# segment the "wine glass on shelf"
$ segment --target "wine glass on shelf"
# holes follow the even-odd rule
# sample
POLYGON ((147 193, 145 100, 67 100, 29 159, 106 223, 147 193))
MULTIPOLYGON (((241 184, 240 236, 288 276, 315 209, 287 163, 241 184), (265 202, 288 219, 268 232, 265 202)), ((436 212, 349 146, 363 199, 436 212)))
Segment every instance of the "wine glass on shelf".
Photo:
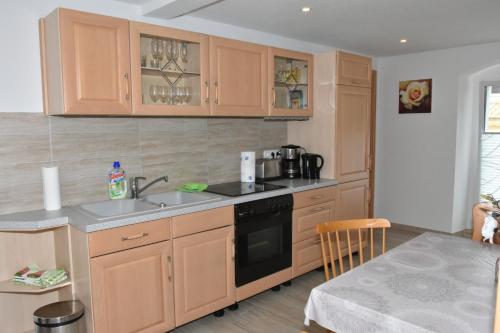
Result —
POLYGON ((169 39, 165 41, 165 48, 167 60, 172 60, 172 43, 173 41, 169 39))
POLYGON ((169 104, 173 104, 173 95, 172 88, 171 86, 167 86, 166 89, 166 94, 167 92, 166 99, 166 103, 169 104))
POLYGON ((185 95, 186 97, 185 89, 184 87, 180 87, 177 89, 177 93, 178 101, 181 105, 182 104, 185 102, 185 95))
POLYGON ((166 103, 168 94, 168 91, 166 86, 161 86, 159 90, 159 98, 160 98, 162 103, 166 103))
POLYGON ((157 39, 153 38, 151 40, 151 53, 152 57, 151 62, 151 67, 156 68, 160 67, 159 66, 159 62, 158 58, 159 54, 159 44, 162 42, 157 39))
POLYGON ((186 42, 182 42, 180 51, 181 59, 183 63, 187 63, 188 59, 188 53, 187 44, 186 42))
POLYGON ((157 102, 159 97, 159 93, 158 89, 159 87, 155 85, 151 85, 149 91, 150 96, 153 103, 155 103, 157 102))
POLYGON ((158 65, 160 66, 162 61, 163 61, 164 56, 165 52, 165 45, 163 41, 164 40, 157 40, 158 42, 157 55, 158 65))
POLYGON ((176 62, 179 56, 179 46, 177 41, 173 40, 172 43, 172 59, 176 62))
POLYGON ((190 103, 192 99, 192 88, 190 87, 185 87, 184 90, 185 94, 184 99, 186 103, 190 103))

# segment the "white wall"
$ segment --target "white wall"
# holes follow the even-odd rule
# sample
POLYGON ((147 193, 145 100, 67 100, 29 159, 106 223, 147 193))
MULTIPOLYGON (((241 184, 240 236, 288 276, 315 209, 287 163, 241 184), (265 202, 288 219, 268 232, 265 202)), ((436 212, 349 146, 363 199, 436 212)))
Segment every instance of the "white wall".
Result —
POLYGON ((377 59, 378 76, 377 129, 375 215, 386 217, 397 223, 450 232, 454 232, 464 229, 470 220, 470 208, 475 197, 471 193, 475 187, 474 178, 478 172, 472 169, 477 162, 478 107, 474 97, 478 77, 486 77, 484 71, 500 62, 500 43, 487 44, 377 59), (433 101, 431 114, 398 115, 398 84, 400 80, 433 78, 433 101))
POLYGON ((175 27, 183 29, 275 46, 308 52, 317 52, 324 51, 330 48, 321 45, 309 43, 279 36, 192 17, 183 17, 168 21, 142 17, 139 6, 132 5, 117 1, 105 0, 23 0, 21 1, 4 1, 0 13, 0 41, 3 46, 0 56, 0 112, 42 112, 42 95, 39 53, 38 19, 47 15, 57 7, 63 7, 103 14, 134 20, 175 27))

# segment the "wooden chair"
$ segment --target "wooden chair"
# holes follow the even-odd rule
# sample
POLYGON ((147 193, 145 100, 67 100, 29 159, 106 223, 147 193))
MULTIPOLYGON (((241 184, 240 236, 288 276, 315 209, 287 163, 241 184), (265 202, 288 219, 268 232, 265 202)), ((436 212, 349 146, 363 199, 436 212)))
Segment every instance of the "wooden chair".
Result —
POLYGON ((370 260, 374 257, 374 229, 382 229, 382 253, 385 253, 386 245, 386 228, 390 228, 390 222, 386 219, 357 219, 355 220, 346 220, 330 221, 316 225, 316 233, 320 235, 323 261, 326 281, 330 279, 330 274, 328 266, 328 258, 331 258, 331 266, 333 277, 337 277, 337 271, 335 265, 335 246, 338 255, 340 274, 344 273, 344 266, 340 238, 342 232, 345 232, 349 259, 349 268, 353 269, 353 262, 351 238, 353 232, 357 233, 360 266, 364 262, 363 243, 363 239, 362 235, 364 230, 369 231, 370 260), (326 247, 328 247, 328 254, 326 248, 326 247))

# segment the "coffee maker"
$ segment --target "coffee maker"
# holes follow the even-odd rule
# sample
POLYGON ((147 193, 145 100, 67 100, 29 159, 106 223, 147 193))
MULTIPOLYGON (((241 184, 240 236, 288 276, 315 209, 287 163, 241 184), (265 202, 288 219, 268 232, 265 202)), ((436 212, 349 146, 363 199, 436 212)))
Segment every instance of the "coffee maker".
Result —
POLYGON ((320 171, 324 164, 324 160, 321 155, 309 153, 306 153, 301 156, 302 160, 302 177, 306 179, 320 179, 320 171), (318 166, 318 159, 320 163, 318 166))
POLYGON ((299 178, 301 175, 300 161, 301 151, 306 152, 306 150, 302 147, 294 145, 287 145, 281 147, 280 152, 281 161, 282 175, 285 178, 299 178))

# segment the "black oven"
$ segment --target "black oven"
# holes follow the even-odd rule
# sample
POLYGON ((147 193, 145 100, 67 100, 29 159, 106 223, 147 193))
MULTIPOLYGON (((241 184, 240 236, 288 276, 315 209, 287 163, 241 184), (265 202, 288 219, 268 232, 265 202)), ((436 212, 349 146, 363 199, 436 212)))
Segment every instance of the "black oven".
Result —
POLYGON ((236 253, 236 286, 238 287, 289 267, 291 267, 292 257, 292 218, 293 196, 288 194, 239 204, 235 205, 236 235, 235 239, 236 253))

